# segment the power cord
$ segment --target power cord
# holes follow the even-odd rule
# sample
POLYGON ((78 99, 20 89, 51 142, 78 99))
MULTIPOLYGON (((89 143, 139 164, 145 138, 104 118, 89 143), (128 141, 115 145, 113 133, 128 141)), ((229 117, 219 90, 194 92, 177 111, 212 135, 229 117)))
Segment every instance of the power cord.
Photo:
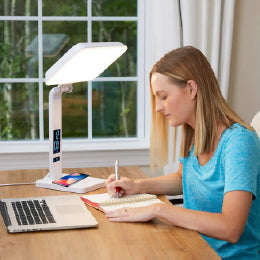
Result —
POLYGON ((11 186, 26 185, 31 185, 36 184, 36 182, 32 182, 30 183, 14 183, 4 184, 0 184, 0 187, 5 186, 11 186))

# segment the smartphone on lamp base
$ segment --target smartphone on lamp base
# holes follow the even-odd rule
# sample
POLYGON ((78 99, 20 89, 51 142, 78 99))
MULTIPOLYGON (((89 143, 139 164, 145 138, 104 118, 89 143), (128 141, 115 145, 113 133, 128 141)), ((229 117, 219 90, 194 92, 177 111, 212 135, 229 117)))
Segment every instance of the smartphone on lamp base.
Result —
POLYGON ((80 181, 88 177, 89 175, 81 173, 74 173, 64 176, 61 178, 57 180, 54 180, 52 183, 63 186, 64 187, 68 187, 75 183, 80 181))

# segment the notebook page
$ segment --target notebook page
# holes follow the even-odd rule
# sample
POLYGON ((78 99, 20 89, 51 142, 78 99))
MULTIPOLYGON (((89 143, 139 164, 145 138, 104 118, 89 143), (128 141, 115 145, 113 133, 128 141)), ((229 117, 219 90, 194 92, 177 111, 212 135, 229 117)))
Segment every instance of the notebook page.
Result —
POLYGON ((82 197, 92 202, 97 203, 99 204, 100 208, 101 208, 106 211, 108 211, 120 208, 127 207, 141 207, 146 206, 157 203, 163 203, 155 196, 157 195, 145 194, 125 195, 123 197, 119 198, 115 198, 109 194, 108 193, 104 193, 102 194, 86 195, 82 197))

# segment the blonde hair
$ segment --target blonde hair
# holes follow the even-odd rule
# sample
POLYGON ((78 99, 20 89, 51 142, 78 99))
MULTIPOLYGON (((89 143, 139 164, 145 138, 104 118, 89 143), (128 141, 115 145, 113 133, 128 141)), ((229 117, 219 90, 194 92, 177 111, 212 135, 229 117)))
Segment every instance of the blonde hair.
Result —
MULTIPOLYGON (((191 46, 188 46, 171 51, 161 58, 153 67, 150 73, 150 88, 151 100, 152 118, 150 142, 150 158, 152 167, 156 164, 159 167, 166 165, 168 161, 168 121, 162 113, 156 111, 156 106, 155 97, 152 92, 151 79, 153 73, 159 73, 167 76, 170 81, 179 87, 185 87, 189 79, 195 81, 198 87, 196 105, 196 121, 195 130, 187 124, 182 125, 182 134, 180 156, 187 157, 194 144, 194 155, 197 156, 205 152, 212 152, 215 146, 219 124, 222 123, 228 128, 235 123, 239 123, 248 129, 253 130, 253 128, 243 121, 229 106, 222 95, 215 75, 208 61, 201 51, 191 46)), ((176 129, 174 126, 174 157, 175 159, 176 141, 176 129)))

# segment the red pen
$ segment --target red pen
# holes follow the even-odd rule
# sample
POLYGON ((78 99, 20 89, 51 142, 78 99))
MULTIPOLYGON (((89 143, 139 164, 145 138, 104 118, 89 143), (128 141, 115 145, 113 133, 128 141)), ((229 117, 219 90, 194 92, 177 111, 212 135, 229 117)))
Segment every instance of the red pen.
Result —
MULTIPOLYGON (((116 160, 115 165, 115 174, 116 180, 119 180, 119 162, 120 161, 116 160)), ((120 197, 119 196, 119 192, 120 188, 118 187, 116 187, 116 198, 120 197)))

